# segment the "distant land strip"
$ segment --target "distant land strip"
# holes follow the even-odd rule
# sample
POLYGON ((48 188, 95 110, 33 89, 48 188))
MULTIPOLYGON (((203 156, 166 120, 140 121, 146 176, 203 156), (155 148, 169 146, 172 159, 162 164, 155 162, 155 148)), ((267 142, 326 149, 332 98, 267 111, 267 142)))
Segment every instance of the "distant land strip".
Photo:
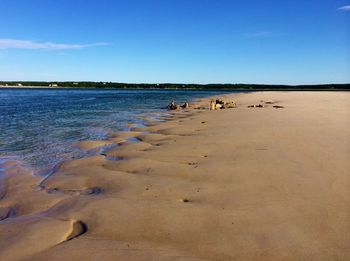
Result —
POLYGON ((329 84, 307 85, 279 85, 257 84, 189 84, 167 83, 156 84, 148 83, 128 83, 106 82, 95 82, 89 81, 69 82, 68 81, 62 82, 29 81, 0 81, 0 87, 20 87, 27 88, 25 87, 58 88, 105 88, 128 89, 180 89, 187 90, 185 89, 204 90, 350 90, 350 83, 344 84, 329 84))

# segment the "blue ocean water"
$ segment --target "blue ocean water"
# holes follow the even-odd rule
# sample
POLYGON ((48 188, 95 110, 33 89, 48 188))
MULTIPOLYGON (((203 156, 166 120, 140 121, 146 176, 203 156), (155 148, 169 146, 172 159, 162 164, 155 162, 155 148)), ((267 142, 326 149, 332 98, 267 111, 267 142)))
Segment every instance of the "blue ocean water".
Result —
POLYGON ((97 140, 106 139, 114 132, 127 129, 129 123, 140 123, 139 117, 166 112, 164 108, 172 99, 180 103, 207 96, 223 93, 223 91, 168 90, 128 90, 106 89, 11 89, 0 88, 0 160, 9 159, 18 160, 38 174, 44 174, 59 162, 81 155, 81 151, 73 146, 76 142, 84 140, 97 140))

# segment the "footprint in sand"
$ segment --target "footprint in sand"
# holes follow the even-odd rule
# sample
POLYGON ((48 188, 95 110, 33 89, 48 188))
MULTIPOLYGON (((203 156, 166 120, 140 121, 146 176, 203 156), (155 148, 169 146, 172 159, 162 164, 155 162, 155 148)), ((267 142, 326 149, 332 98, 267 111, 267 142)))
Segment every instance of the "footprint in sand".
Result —
POLYGON ((90 187, 92 188, 88 188, 82 191, 81 194, 86 195, 98 195, 104 192, 104 189, 100 187, 90 187))
POLYGON ((88 231, 87 225, 83 222, 79 220, 72 220, 71 227, 70 231, 68 233, 65 237, 65 239, 61 242, 64 242, 69 241, 78 237, 82 235, 88 231))
POLYGON ((189 166, 193 166, 194 168, 198 168, 198 162, 192 162, 188 163, 189 166))
POLYGON ((47 188, 46 191, 48 194, 59 193, 67 194, 77 196, 81 195, 90 196, 94 196, 102 194, 104 191, 104 189, 100 187, 92 187, 84 189, 80 189, 74 190, 75 189, 66 190, 62 190, 58 188, 54 187, 55 188, 47 188))
MULTIPOLYGON (((278 103, 279 102, 273 101, 264 101, 266 102, 262 101, 260 102, 264 102, 266 104, 270 105, 278 103)), ((284 106, 276 105, 274 105, 273 108, 279 109, 280 108, 284 108, 284 106)))
POLYGON ((6 191, 3 189, 2 188, 0 185, 0 200, 4 198, 5 198, 6 194, 6 191))
POLYGON ((11 207, 1 207, 0 210, 0 221, 15 216, 15 209, 11 207))

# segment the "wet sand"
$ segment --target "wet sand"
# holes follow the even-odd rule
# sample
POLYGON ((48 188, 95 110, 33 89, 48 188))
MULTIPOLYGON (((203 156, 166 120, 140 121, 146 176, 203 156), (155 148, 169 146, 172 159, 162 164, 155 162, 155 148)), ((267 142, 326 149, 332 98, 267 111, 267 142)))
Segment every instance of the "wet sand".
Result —
POLYGON ((66 162, 38 188, 41 177, 33 176, 14 162, 8 162, 0 167, 7 169, 7 174, 1 177, 0 198, 0 260, 350 260, 350 92, 257 92, 246 94, 222 95, 223 100, 236 100, 238 108, 213 111, 197 109, 210 106, 206 98, 187 111, 174 113, 163 123, 150 123, 147 127, 117 134, 108 142, 86 142, 76 145, 85 150, 115 143, 119 145, 100 155, 66 162), (261 103, 264 108, 247 108, 261 103))

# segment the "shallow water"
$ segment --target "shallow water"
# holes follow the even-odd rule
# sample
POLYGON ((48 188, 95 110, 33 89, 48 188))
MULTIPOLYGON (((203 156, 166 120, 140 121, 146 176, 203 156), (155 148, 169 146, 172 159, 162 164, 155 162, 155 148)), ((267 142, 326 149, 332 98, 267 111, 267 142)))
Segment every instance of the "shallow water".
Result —
POLYGON ((141 116, 148 116, 157 117, 158 113, 167 112, 164 108, 172 99, 180 103, 207 96, 223 93, 225 91, 159 90, 126 90, 104 89, 5 89, 0 89, 0 159, 12 159, 17 160, 38 174, 45 174, 58 163, 73 157, 81 157, 83 153, 72 145, 77 142, 84 140, 95 140, 106 139, 114 132, 127 129, 130 123, 142 124, 141 116))

